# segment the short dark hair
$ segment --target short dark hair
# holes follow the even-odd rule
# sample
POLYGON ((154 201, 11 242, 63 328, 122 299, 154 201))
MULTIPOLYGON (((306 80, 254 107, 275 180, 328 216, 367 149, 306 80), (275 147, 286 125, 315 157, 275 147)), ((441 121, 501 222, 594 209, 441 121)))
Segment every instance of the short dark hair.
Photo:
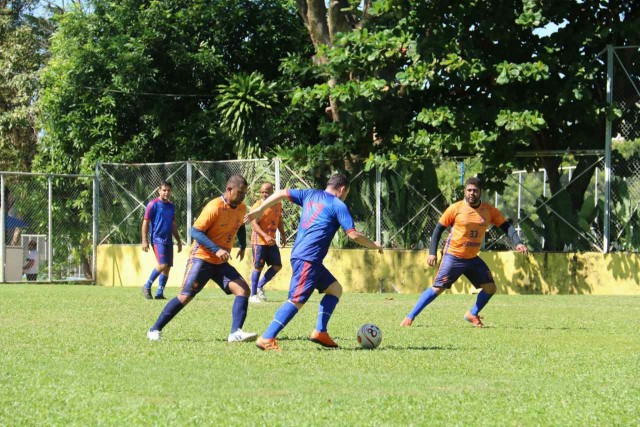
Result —
POLYGON ((232 187, 236 188, 242 185, 248 186, 248 183, 244 177, 240 175, 233 175, 228 178, 226 185, 228 187, 232 187))
POLYGON ((158 188, 166 187, 168 188, 172 188, 172 186, 170 182, 166 180, 162 180, 158 188))
POLYGON ((476 177, 470 177, 472 178, 468 178, 465 183, 465 188, 470 185, 472 185, 476 187, 481 190, 482 188, 482 182, 480 178, 476 177))
POLYGON ((327 185, 327 187, 331 187, 335 189, 337 189, 341 187, 350 187, 350 183, 347 177, 343 174, 333 174, 329 179, 327 185))

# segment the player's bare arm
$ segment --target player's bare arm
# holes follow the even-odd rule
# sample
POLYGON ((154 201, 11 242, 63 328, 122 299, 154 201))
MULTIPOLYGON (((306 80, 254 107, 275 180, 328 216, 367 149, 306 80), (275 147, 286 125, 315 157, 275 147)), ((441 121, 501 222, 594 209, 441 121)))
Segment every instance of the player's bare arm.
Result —
POLYGON ((286 189, 276 192, 270 196, 257 208, 252 210, 244 216, 244 222, 246 224, 251 222, 254 220, 260 219, 266 209, 274 205, 280 201, 284 199, 288 198, 288 193, 286 189))
POLYGON ((274 239, 259 226, 258 221, 259 220, 255 220, 251 221, 253 231, 254 231, 263 238, 267 245, 272 245, 275 243, 274 239))
POLYGON ((522 243, 514 227, 509 221, 505 221, 504 223, 499 226, 505 233, 515 246, 515 250, 525 255, 529 254, 527 246, 522 243))
POLYGON ((142 250, 146 253, 149 249, 148 235, 149 229, 149 221, 145 219, 142 223, 141 234, 142 238, 141 239, 142 250))
POLYGON ((179 234, 176 222, 174 220, 172 227, 172 233, 177 242, 177 251, 179 254, 182 250, 182 243, 179 234))
POLYGON ((285 233, 284 225, 282 221, 282 219, 280 219, 278 224, 278 228, 281 238, 281 245, 282 247, 286 246, 287 240, 286 231, 285 233))
POLYGON ((376 249, 380 253, 382 253, 382 247, 379 242, 375 242, 371 240, 362 233, 361 233, 356 230, 351 230, 346 233, 349 238, 356 243, 367 248, 372 249, 376 249))

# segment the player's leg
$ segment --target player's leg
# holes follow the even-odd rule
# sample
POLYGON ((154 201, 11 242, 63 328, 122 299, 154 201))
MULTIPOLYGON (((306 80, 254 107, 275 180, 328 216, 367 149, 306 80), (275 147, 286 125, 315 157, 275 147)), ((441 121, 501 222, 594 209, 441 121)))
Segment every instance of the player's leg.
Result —
POLYGON ((159 340, 161 337, 161 331, 201 290, 212 276, 211 265, 203 260, 196 258, 189 258, 186 269, 182 287, 179 295, 170 300, 165 306, 154 325, 148 331, 147 335, 150 340, 159 340))
POLYGON ((292 259, 291 264, 293 273, 291 279, 288 299, 276 312, 273 320, 255 344, 262 350, 280 350, 276 340, 277 336, 284 328, 295 316, 304 305, 312 293, 315 287, 316 271, 315 273, 314 264, 298 259, 292 259))
POLYGON ((477 327, 482 327, 484 326, 479 315, 480 311, 484 308, 495 293, 497 289, 489 267, 479 256, 468 261, 469 265, 465 273, 465 275, 475 287, 481 289, 477 296, 475 304, 471 308, 464 316, 465 320, 477 327))
POLYGON ((252 250, 254 262, 254 268, 252 272, 251 279, 251 291, 250 302, 255 303, 261 302, 260 298, 257 295, 260 276, 265 265, 265 261, 263 251, 264 245, 252 245, 252 250))
POLYGON ((420 296, 414 307, 401 323, 401 326, 411 326, 414 320, 422 311, 425 308, 454 283, 460 276, 463 270, 459 259, 449 254, 445 254, 440 265, 436 278, 432 286, 426 289, 420 296))
POLYGON ((173 244, 167 245, 157 245, 162 247, 160 250, 161 255, 158 256, 159 261, 160 259, 161 264, 158 268, 162 267, 161 272, 158 279, 158 287, 156 292, 155 299, 165 299, 164 294, 164 290, 169 277, 169 273, 173 264, 173 244))
POLYGON ((147 281, 142 288, 142 293, 146 299, 153 299, 151 292, 151 288, 153 283, 158 277, 161 273, 161 271, 165 268, 159 257, 159 249, 156 244, 154 244, 151 246, 157 261, 157 265, 152 271, 147 281))
POLYGON ((281 270, 282 266, 281 258, 279 250, 277 246, 273 245, 273 246, 266 247, 266 253, 265 260, 270 266, 260 281, 258 285, 257 294, 260 300, 264 301, 268 300, 264 291, 264 286, 281 270))
POLYGON ((232 308, 232 317, 230 333, 228 337, 228 342, 240 342, 255 341, 257 337, 256 333, 245 332, 242 330, 247 314, 248 303, 250 292, 249 287, 238 271, 229 263, 225 262, 214 266, 215 273, 212 277, 213 281, 228 295, 234 294, 235 298, 232 308))
POLYGON ((317 321, 315 329, 311 334, 309 338, 311 341, 319 344, 325 347, 332 348, 337 348, 338 346, 327 332, 329 320, 330 320, 342 294, 342 286, 329 271, 327 268, 321 265, 322 272, 318 281, 317 288, 320 293, 325 293, 319 304, 317 321))

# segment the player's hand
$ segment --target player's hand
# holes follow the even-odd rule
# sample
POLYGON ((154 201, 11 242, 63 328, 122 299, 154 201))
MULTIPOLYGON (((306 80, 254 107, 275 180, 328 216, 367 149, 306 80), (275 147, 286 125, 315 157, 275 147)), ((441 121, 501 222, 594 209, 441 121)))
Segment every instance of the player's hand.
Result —
POLYGON ((436 263, 437 257, 436 255, 428 255, 427 259, 427 263, 428 265, 433 267, 436 263))
POLYGON ((255 208, 257 209, 251 211, 245 215, 244 219, 244 223, 247 224, 254 220, 255 220, 259 219, 262 215, 263 214, 262 209, 258 208, 255 208))
POLYGON ((245 254, 245 249, 240 249, 237 254, 236 257, 237 260, 238 258, 241 262, 244 258, 245 254))
POLYGON ((179 254, 182 250, 182 243, 179 239, 177 242, 177 251, 179 254))
POLYGON ((219 249, 216 253, 215 255, 219 258, 224 262, 226 262, 228 261, 230 256, 229 252, 223 249, 219 249))
POLYGON ((267 245, 272 246, 275 244, 275 240, 272 236, 268 235, 267 234, 264 238, 265 241, 267 245))
POLYGON ((142 241, 142 249, 144 252, 148 252, 149 248, 149 244, 148 241, 142 241))
POLYGON ((529 254, 528 253, 528 249, 526 245, 522 244, 518 244, 515 249, 519 252, 525 255, 529 254))
POLYGON ((281 247, 285 247, 287 242, 287 237, 285 233, 280 233, 281 239, 281 247))

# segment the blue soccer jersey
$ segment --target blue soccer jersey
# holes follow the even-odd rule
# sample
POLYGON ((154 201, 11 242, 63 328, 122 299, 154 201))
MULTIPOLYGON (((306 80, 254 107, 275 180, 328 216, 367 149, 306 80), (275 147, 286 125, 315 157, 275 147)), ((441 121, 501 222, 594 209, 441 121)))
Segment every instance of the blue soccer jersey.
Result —
POLYGON ((331 241, 340 226, 347 232, 355 229, 354 222, 345 204, 337 197, 325 191, 309 189, 302 190, 288 189, 288 197, 292 202, 302 206, 302 213, 296 239, 292 251, 291 258, 303 260, 314 263, 321 263, 328 251, 331 241))
POLYGON ((163 202, 159 197, 149 202, 145 211, 144 219, 149 221, 150 227, 150 240, 152 244, 172 244, 172 236, 173 224, 175 216, 175 208, 172 202, 163 202))

